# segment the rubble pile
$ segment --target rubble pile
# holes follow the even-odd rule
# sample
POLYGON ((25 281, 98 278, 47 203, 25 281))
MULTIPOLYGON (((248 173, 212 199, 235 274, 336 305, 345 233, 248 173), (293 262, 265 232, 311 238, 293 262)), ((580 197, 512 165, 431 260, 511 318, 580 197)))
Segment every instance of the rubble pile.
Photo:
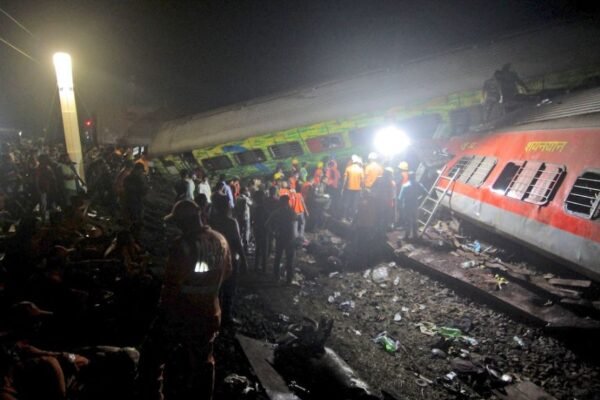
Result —
MULTIPOLYGON (((306 317, 317 320, 323 317, 333 320, 332 334, 327 344, 369 384, 399 398, 495 398, 495 391, 522 381, 531 381, 558 399, 594 399, 600 391, 600 367, 584 360, 560 341, 544 333, 542 329, 521 324, 485 306, 459 296, 451 289, 417 272, 387 262, 363 271, 347 272, 333 263, 312 262, 332 257, 343 250, 342 240, 328 233, 320 233, 312 239, 320 245, 312 245, 301 253, 298 274, 304 277, 291 287, 252 285, 244 284, 245 299, 239 307, 244 320, 243 329, 248 335, 270 341, 287 332, 282 316, 291 323, 299 323, 306 317)), ((266 279, 258 275, 244 278, 250 281, 266 279)))

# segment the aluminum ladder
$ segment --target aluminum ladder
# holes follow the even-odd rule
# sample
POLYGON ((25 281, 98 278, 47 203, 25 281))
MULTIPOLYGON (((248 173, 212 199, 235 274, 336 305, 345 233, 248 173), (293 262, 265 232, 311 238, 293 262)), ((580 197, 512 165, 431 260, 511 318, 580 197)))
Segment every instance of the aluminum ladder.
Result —
POLYGON ((443 199, 447 196, 450 189, 456 180, 457 177, 461 171, 460 167, 454 172, 452 176, 443 176, 445 169, 440 173, 419 207, 418 212, 417 224, 418 230, 418 238, 422 237, 431 223, 443 199), (441 193, 439 195, 437 186, 440 179, 445 179, 449 181, 441 193))

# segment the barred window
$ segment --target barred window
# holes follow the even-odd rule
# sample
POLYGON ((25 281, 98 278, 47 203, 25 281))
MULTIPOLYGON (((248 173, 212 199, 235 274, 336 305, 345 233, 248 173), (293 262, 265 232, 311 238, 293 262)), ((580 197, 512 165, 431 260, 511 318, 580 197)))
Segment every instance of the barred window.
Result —
POLYGON ((269 150, 274 159, 282 159, 302 155, 303 151, 301 146, 299 142, 295 141, 269 146, 269 150))
POLYGON ((509 197, 539 205, 543 205, 547 203, 558 186, 564 174, 565 170, 564 166, 538 161, 518 161, 508 163, 494 185, 493 189, 500 192, 509 197))
POLYGON ((600 215, 600 173, 588 171, 578 177, 565 201, 565 206, 568 211, 588 219, 597 219, 600 215))
POLYGON ((492 157, 473 155, 468 156, 463 156, 450 170, 446 176, 453 177, 455 173, 458 181, 472 186, 478 187, 482 185, 487 178, 497 162, 496 158, 492 157))

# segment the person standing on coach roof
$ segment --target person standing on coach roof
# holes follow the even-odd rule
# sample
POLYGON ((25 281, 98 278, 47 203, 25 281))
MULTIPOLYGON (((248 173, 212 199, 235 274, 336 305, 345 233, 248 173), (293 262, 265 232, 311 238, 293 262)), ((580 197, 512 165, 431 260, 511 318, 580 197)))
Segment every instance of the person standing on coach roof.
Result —
POLYGON ((183 233, 173 241, 170 249, 161 296, 158 319, 155 323, 143 350, 141 362, 141 377, 147 380, 143 383, 144 399, 163 399, 162 386, 162 374, 166 360, 176 347, 182 346, 184 354, 182 361, 187 364, 181 369, 187 372, 178 388, 177 398, 192 399, 212 399, 214 385, 215 361, 213 354, 213 344, 221 325, 221 311, 219 297, 221 286, 231 272, 231 256, 226 239, 219 233, 201 224, 198 207, 193 201, 183 200, 175 204, 170 214, 164 218, 168 221, 173 221, 183 233))

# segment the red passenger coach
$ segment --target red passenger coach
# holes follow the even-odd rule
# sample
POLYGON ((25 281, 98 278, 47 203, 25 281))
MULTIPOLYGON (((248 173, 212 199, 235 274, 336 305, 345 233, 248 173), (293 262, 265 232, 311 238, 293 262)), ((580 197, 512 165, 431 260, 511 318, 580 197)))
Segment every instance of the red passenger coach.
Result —
POLYGON ((544 109, 539 107, 511 127, 478 136, 468 136, 450 143, 450 149, 455 156, 446 166, 442 175, 456 180, 441 178, 437 186, 442 189, 451 184, 449 195, 441 203, 461 216, 518 241, 596 280, 600 279, 600 103, 600 91, 596 90, 576 98, 574 103, 568 99, 544 109))

